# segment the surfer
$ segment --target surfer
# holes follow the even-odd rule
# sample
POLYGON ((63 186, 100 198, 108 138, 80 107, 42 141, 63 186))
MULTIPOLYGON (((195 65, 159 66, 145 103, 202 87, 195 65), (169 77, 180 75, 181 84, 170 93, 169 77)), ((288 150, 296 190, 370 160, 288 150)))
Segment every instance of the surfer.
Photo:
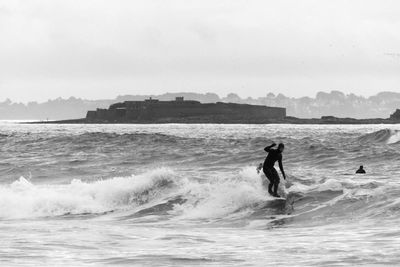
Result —
POLYGON ((363 167, 363 166, 362 164, 356 172, 356 174, 365 174, 366 172, 363 167))
POLYGON ((278 173, 274 167, 275 162, 278 161, 280 170, 282 174, 284 179, 286 180, 286 176, 283 168, 282 159, 282 153, 284 150, 284 144, 282 143, 279 144, 277 149, 273 149, 271 148, 277 145, 274 143, 269 146, 265 147, 264 150, 269 153, 268 154, 264 162, 263 167, 263 171, 266 176, 269 180, 270 182, 268 188, 268 193, 275 197, 280 197, 277 192, 280 181, 280 179, 278 173))

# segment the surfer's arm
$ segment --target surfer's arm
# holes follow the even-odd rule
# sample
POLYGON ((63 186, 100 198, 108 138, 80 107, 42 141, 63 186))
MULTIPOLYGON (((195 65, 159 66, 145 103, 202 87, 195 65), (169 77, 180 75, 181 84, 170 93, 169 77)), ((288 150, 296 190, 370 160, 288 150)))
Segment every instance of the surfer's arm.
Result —
POLYGON ((282 161, 282 157, 280 157, 278 161, 279 161, 279 167, 284 179, 286 180, 286 176, 284 171, 282 161))
POLYGON ((270 152, 272 147, 276 146, 276 144, 274 143, 272 144, 271 145, 264 148, 264 151, 269 152, 270 152))

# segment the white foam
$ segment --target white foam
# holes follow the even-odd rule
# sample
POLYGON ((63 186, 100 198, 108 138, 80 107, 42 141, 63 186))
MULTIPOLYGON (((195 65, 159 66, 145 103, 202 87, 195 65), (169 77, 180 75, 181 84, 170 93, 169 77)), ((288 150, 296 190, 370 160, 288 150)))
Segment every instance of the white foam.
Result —
POLYGON ((150 200, 156 198, 166 186, 173 181, 175 175, 172 170, 165 168, 161 168, 141 175, 126 177, 118 177, 106 180, 100 180, 92 182, 83 182, 79 180, 73 180, 70 184, 56 185, 34 185, 23 177, 8 186, 0 186, 0 218, 20 218, 46 216, 54 216, 67 214, 100 213, 131 206, 137 205, 150 200))
POLYGON ((387 141, 387 144, 392 144, 400 142, 400 131, 391 131, 391 135, 387 141))
MULTIPOLYGON (((67 214, 100 213, 116 210, 125 210, 129 212, 166 202, 172 197, 181 196, 186 202, 175 204, 170 213, 181 219, 197 219, 240 218, 253 211, 258 204, 274 199, 267 192, 261 181, 266 178, 256 173, 254 167, 247 167, 236 173, 233 172, 227 175, 216 174, 205 179, 198 180, 180 177, 178 173, 168 168, 162 168, 141 174, 128 177, 118 177, 90 182, 75 180, 68 184, 54 185, 36 185, 22 177, 10 185, 0 187, 0 218, 24 218, 46 216, 55 216, 67 214)), ((346 190, 344 184, 351 182, 331 178, 322 183, 316 183, 312 185, 303 185, 299 183, 294 183, 289 187, 290 192, 297 192, 306 194, 310 192, 337 191, 344 191, 338 198, 349 197, 361 197, 371 194, 371 189, 361 189, 358 181, 353 181, 352 187, 346 190)), ((281 193, 288 193, 285 187, 287 182, 282 179, 281 193)), ((333 203, 338 200, 334 199, 333 203)))
POLYGON ((243 169, 236 175, 230 178, 218 177, 210 178, 210 182, 204 183, 191 183, 188 194, 188 202, 176 208, 175 211, 180 212, 182 217, 189 219, 197 219, 201 218, 205 219, 218 218, 228 215, 235 216, 235 212, 241 211, 245 213, 247 208, 250 208, 261 201, 272 199, 265 191, 262 185, 262 181, 260 177, 255 171, 253 167, 248 167, 243 169))
POLYGON ((241 210, 245 212, 246 208, 250 208, 261 201, 272 199, 266 192, 261 178, 252 167, 247 167, 229 177, 222 176, 208 177, 200 183, 196 180, 179 177, 174 171, 168 168, 162 168, 139 175, 133 175, 129 177, 118 177, 90 182, 75 180, 68 184, 54 185, 35 185, 23 177, 9 185, 0 186, 0 218, 7 219, 65 215, 66 214, 101 213, 116 210, 129 210, 145 204, 151 205, 165 200, 170 195, 181 195, 187 200, 183 205, 176 204, 173 212, 187 218, 215 218, 227 215, 237 215, 236 211, 241 210))

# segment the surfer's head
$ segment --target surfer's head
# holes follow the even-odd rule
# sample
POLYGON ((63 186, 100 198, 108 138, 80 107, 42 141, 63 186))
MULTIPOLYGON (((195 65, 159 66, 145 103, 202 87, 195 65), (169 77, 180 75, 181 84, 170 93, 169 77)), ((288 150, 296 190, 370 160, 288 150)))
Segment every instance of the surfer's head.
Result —
POLYGON ((282 152, 284 151, 284 144, 283 143, 279 143, 278 148, 279 151, 282 152))

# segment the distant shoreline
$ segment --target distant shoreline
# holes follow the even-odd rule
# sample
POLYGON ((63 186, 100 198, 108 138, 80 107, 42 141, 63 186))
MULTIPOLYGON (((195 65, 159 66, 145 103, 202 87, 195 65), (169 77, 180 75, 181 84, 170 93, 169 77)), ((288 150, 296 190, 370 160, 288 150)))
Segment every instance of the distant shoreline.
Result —
POLYGON ((237 121, 229 120, 221 121, 210 119, 194 119, 186 118, 182 119, 176 118, 172 118, 160 120, 148 121, 131 121, 127 122, 115 121, 88 121, 86 118, 67 120, 24 122, 21 123, 36 124, 166 124, 170 123, 193 124, 299 124, 297 125, 305 124, 338 125, 379 124, 400 124, 399 120, 377 118, 375 119, 364 119, 344 118, 340 118, 329 116, 319 119, 317 118, 306 119, 304 118, 289 117, 279 120, 263 120, 253 121, 249 120, 237 121))

